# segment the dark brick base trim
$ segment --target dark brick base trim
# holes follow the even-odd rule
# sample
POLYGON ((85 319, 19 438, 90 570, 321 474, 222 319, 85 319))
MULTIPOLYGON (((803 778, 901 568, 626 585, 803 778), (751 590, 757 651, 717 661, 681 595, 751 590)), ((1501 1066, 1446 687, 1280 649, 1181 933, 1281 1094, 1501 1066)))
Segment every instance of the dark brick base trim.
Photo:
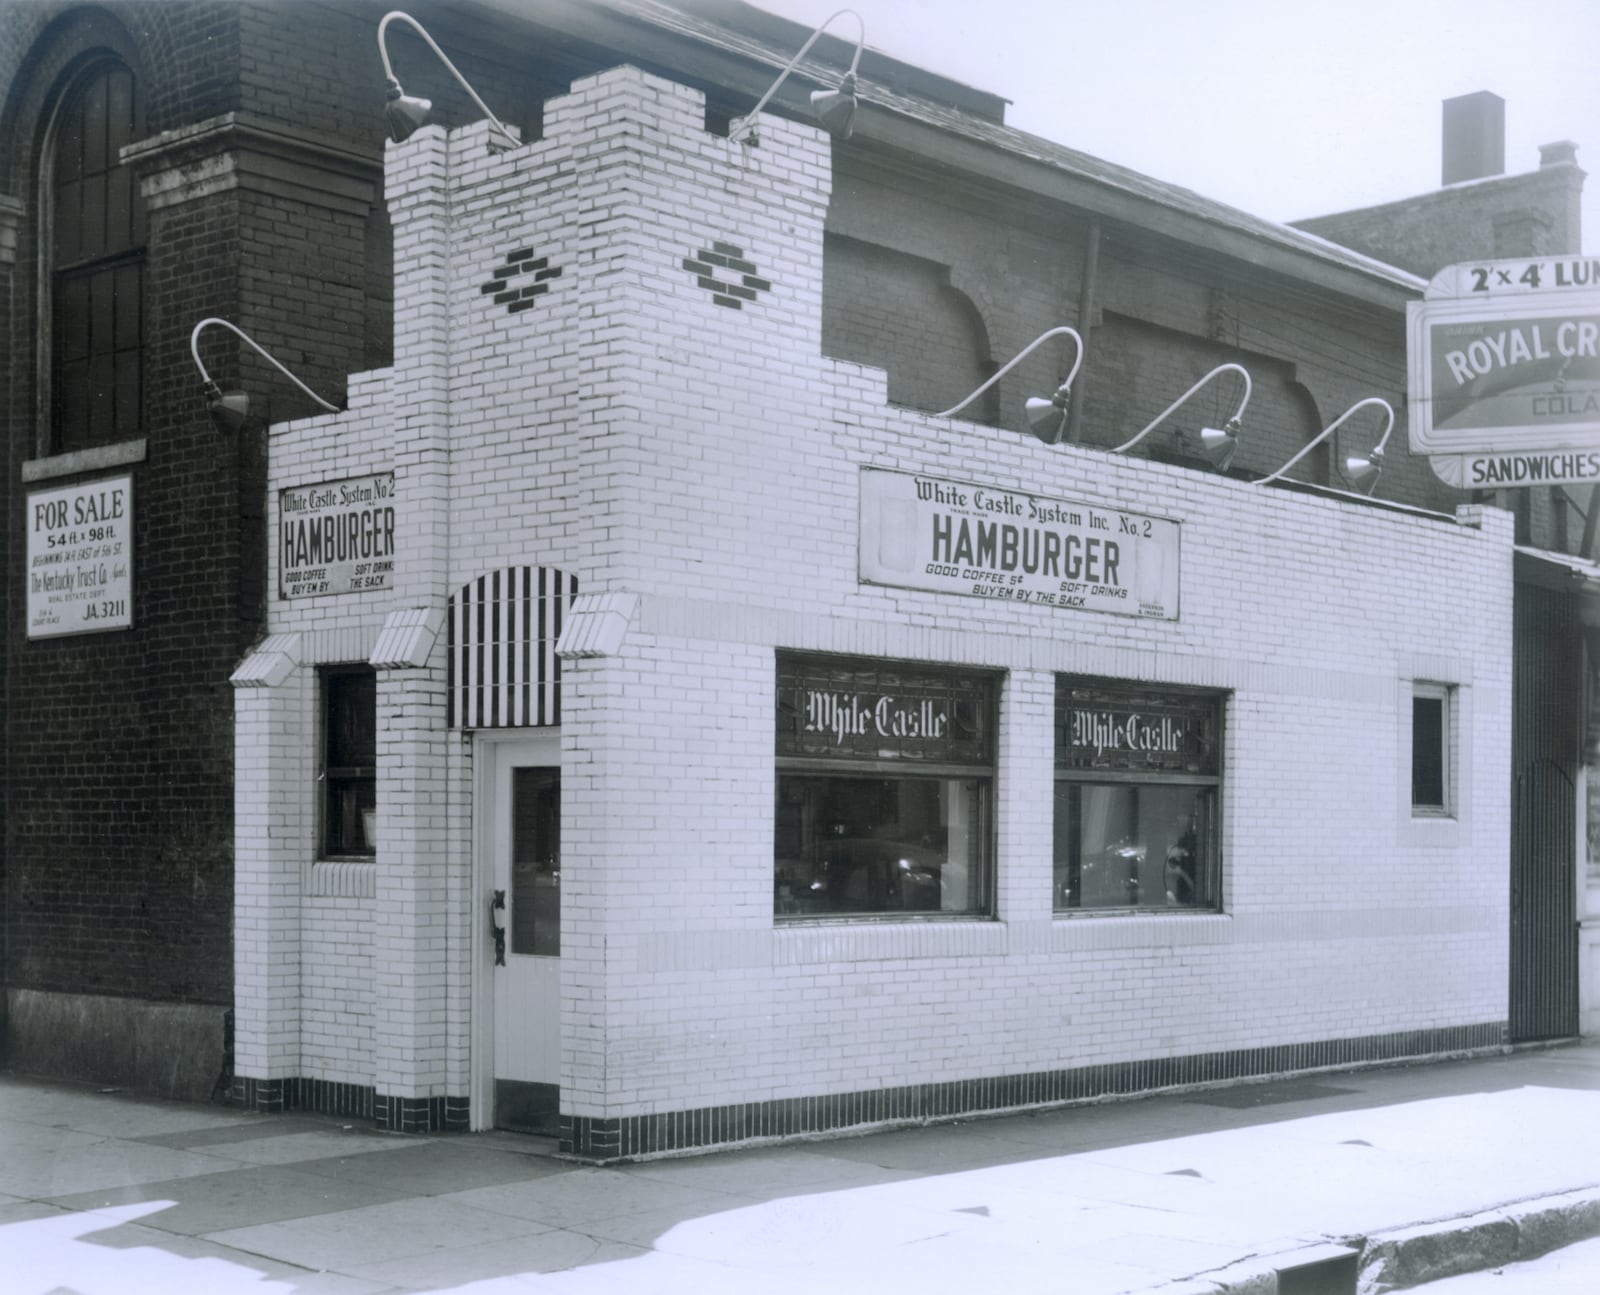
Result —
POLYGON ((470 1104, 466 1097, 406 1098, 377 1094, 373 1087, 298 1077, 269 1080, 235 1076, 230 1096, 231 1104, 259 1113, 274 1114, 290 1111, 307 1111, 336 1117, 371 1120, 377 1128, 399 1132, 466 1132, 469 1128, 470 1104))
POLYGON ((627 1160, 662 1153, 761 1139, 799 1137, 888 1124, 936 1122, 974 1114, 1069 1103, 1240 1079, 1431 1058, 1504 1047, 1508 1039, 1505 1022, 1082 1067, 1071 1069, 723 1106, 610 1119, 560 1115, 560 1151, 595 1162, 627 1160))
POLYGON ((445 1132, 466 1132, 469 1127, 469 1104, 466 1098, 445 1096, 427 1097, 404 1097, 376 1094, 374 1118, 377 1127, 388 1131, 410 1133, 445 1132))

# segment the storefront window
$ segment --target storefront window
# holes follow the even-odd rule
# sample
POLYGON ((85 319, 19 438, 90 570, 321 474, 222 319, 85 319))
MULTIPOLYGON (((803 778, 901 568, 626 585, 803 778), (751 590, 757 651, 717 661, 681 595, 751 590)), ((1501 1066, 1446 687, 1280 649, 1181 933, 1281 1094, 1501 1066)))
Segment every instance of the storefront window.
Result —
POLYGON ((1222 697, 1218 693, 1134 686, 1105 681, 1062 678, 1057 682, 1054 820, 1054 909, 1059 912, 1114 909, 1215 908, 1220 904, 1219 803, 1221 784, 1222 697))
POLYGON ((775 914, 780 918, 989 915, 992 910, 992 819, 997 675, 899 664, 785 654, 778 661, 777 760, 775 831, 775 914))

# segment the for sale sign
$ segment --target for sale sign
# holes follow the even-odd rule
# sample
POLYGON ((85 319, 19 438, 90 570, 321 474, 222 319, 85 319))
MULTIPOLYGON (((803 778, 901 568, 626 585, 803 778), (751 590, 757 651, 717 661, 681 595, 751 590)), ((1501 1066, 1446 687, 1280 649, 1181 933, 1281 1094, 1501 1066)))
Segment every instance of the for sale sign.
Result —
POLYGON ((133 625, 133 477, 126 475, 29 493, 27 497, 26 591, 29 638, 34 639, 124 629, 133 625))

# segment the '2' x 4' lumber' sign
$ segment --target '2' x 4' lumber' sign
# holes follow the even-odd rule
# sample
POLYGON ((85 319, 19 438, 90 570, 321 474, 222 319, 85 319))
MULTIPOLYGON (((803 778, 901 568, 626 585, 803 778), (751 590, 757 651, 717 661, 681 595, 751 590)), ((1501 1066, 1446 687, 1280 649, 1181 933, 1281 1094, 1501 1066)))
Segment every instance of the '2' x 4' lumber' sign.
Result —
POLYGON ((1600 258, 1573 256, 1458 264, 1444 268, 1431 281, 1422 300, 1408 304, 1409 435, 1412 452, 1427 455, 1438 477, 1452 486, 1474 489, 1600 482, 1600 258))

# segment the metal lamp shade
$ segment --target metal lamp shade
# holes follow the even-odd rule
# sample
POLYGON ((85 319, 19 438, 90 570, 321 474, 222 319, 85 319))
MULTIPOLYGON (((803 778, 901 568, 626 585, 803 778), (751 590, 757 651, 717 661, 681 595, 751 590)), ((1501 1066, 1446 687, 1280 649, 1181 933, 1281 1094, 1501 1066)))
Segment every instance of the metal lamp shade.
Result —
POLYGON ((213 390, 208 401, 208 412, 218 430, 226 434, 235 433, 241 429, 248 413, 249 401, 248 395, 241 391, 225 393, 213 390))
POLYGON ((852 131, 854 117, 858 106, 855 91, 854 78, 847 76, 836 91, 813 91, 810 96, 811 109, 818 122, 833 136, 840 139, 848 139, 852 131))
POLYGON ((396 142, 403 142, 420 126, 426 122, 431 111, 431 101, 423 98, 405 95, 397 81, 390 81, 384 111, 391 138, 396 142))
POLYGON ((1374 490, 1381 472, 1381 460, 1375 456, 1371 458, 1356 456, 1346 459, 1345 472, 1356 491, 1369 496, 1374 490))
POLYGON ((1025 402, 1025 415, 1030 429, 1037 438, 1048 445, 1058 444, 1063 430, 1066 401, 1064 395, 1058 393, 1055 397, 1048 399, 1032 397, 1025 402))
POLYGON ((1218 471, 1227 472, 1231 466, 1239 443, 1237 424, 1231 424, 1225 428, 1202 428, 1200 435, 1201 448, 1207 459, 1218 471))

